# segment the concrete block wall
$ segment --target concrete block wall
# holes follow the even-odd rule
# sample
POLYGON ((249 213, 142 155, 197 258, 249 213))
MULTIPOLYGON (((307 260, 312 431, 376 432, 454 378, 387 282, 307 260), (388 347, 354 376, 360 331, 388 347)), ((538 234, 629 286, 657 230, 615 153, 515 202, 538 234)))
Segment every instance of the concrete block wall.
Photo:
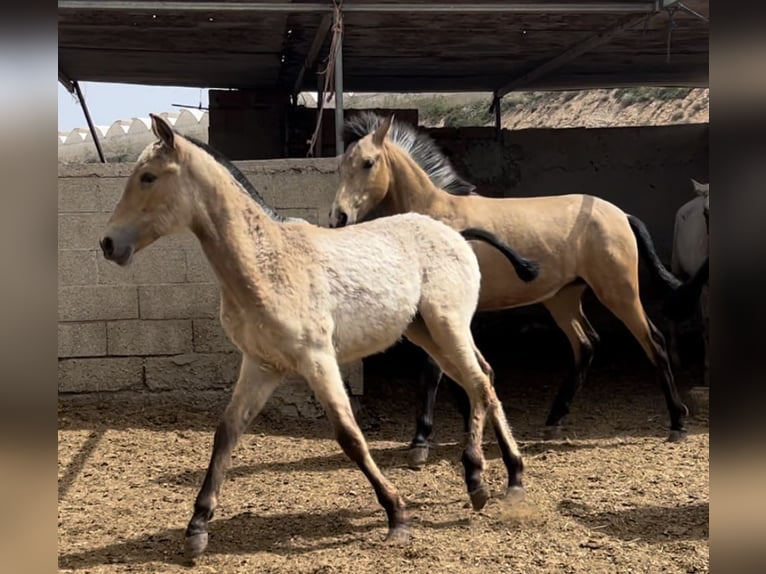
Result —
MULTIPOLYGON (((109 216, 120 197, 133 164, 78 164, 59 167, 58 190, 59 257, 58 262, 58 382, 60 394, 222 389, 228 388, 238 377, 240 355, 223 333, 218 318, 219 288, 195 237, 189 233, 162 238, 138 255, 129 268, 121 268, 103 259, 97 245, 109 216)), ((337 186, 336 159, 238 162, 238 166, 253 182, 268 203, 285 215, 301 217, 326 226, 329 208, 337 186)), ((287 414, 318 415, 320 411, 304 381, 288 381, 269 403, 287 414)), ((345 378, 353 394, 363 393, 361 365, 345 366, 345 378)))

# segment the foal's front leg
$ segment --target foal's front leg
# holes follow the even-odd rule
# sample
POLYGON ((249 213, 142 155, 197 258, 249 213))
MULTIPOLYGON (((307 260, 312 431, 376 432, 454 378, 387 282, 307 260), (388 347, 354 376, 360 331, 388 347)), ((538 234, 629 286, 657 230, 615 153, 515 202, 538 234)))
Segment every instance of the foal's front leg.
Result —
POLYGON ((354 417, 350 402, 344 387, 340 371, 336 359, 329 352, 313 354, 305 360, 306 367, 303 373, 315 395, 322 405, 333 426, 337 440, 346 455, 357 464, 373 486, 379 502, 386 511, 388 519, 388 528, 387 541, 395 543, 405 543, 409 540, 410 530, 410 520, 403 500, 395 488, 382 473, 372 458, 364 437, 354 417))
POLYGON ((283 380, 283 375, 267 369, 247 357, 243 357, 239 378, 236 384, 230 401, 215 433, 212 457, 203 484, 195 502, 193 516, 186 530, 186 548, 191 557, 199 556, 208 545, 208 525, 218 504, 218 498, 224 474, 230 463, 230 456, 240 437, 266 403, 273 392, 283 380))

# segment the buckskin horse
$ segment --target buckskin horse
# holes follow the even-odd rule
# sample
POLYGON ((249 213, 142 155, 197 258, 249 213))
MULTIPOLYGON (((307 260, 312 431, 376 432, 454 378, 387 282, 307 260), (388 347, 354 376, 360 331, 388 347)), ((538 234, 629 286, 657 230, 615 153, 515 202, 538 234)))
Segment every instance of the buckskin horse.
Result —
MULTIPOLYGON (((338 365, 382 351, 404 336, 424 349, 449 376, 463 385, 471 400, 470 434, 462 457, 466 486, 474 509, 481 509, 491 495, 482 475, 485 464, 482 448, 483 426, 488 416, 498 439, 508 474, 506 498, 511 504, 523 498, 523 461, 491 382, 492 370, 475 346, 469 327, 479 295, 480 277, 478 262, 468 242, 455 230, 425 215, 406 214, 342 230, 325 229, 305 222, 279 221, 275 214, 248 191, 244 176, 208 147, 175 133, 162 118, 152 115, 152 129, 159 140, 148 145, 138 159, 100 242, 104 257, 120 265, 128 265, 137 253, 164 235, 188 229, 197 237, 221 287, 220 321, 227 335, 243 354, 239 377, 215 435, 211 460, 186 531, 186 549, 192 558, 203 553, 208 543, 208 525, 218 504, 224 474, 238 439, 287 375, 304 377, 330 419, 340 446, 368 478, 388 518, 388 541, 405 542, 409 537, 409 518, 403 499, 374 462, 353 414, 338 365)), ((523 270, 530 264, 480 230, 471 235, 485 239, 523 270)))
MULTIPOLYGON (((483 275, 478 310, 495 310, 542 303, 569 340, 575 364, 556 395, 545 424, 548 429, 557 429, 568 413, 574 397, 584 381, 599 337, 582 311, 581 299, 585 289, 590 287, 600 302, 627 326, 657 370, 670 417, 669 441, 682 440, 685 435, 684 420, 689 411, 681 400, 675 384, 663 335, 648 318, 639 299, 638 261, 640 252, 652 271, 668 289, 676 289, 681 283, 661 264, 644 223, 609 202, 594 196, 577 194, 526 198, 490 198, 472 194, 474 186, 462 179, 435 143, 428 136, 405 123, 364 111, 348 119, 346 126, 355 139, 340 159, 340 181, 330 215, 330 226, 340 227, 360 222, 370 215, 381 216, 413 212, 429 215, 457 229, 480 227, 541 264, 539 278, 525 283, 503 263, 498 253, 482 243, 474 246, 483 275)), ((431 363, 425 372, 416 430, 409 452, 409 466, 419 469, 427 460, 436 392, 441 376, 439 368, 431 363)))

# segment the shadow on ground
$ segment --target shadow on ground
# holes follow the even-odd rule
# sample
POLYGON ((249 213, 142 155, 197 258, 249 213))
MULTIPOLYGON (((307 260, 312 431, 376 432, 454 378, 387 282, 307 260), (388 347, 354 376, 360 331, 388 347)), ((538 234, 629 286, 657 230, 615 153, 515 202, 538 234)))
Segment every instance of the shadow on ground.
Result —
POLYGON ((565 500, 559 503, 559 512, 572 517, 577 521, 587 527, 605 534, 627 541, 639 541, 651 543, 685 540, 703 540, 709 537, 709 503, 703 502, 682 506, 647 506, 605 511, 594 511, 584 504, 570 500, 565 500))

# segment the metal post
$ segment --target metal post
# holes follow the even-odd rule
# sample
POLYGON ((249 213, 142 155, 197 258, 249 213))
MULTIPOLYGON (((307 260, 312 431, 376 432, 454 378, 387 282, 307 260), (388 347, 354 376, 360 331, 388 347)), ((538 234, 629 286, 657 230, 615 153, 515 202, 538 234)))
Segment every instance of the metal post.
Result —
MULTIPOLYGON (((324 107, 322 103, 324 97, 324 93, 323 89, 325 80, 324 78, 324 74, 317 72, 317 113, 318 117, 324 113, 324 107)), ((320 128, 316 135, 314 150, 314 157, 323 157, 322 148, 322 130, 320 124, 320 128)), ((315 120, 319 122, 319 117, 315 120)))
POLYGON ((103 151, 96 131, 84 98, 78 83, 77 81, 73 81, 72 83, 83 111, 99 156, 101 163, 106 163, 103 151))
POLYGON ((341 17, 340 10, 336 10, 335 16, 337 39, 337 48, 335 56, 334 73, 335 111, 335 127, 336 155, 340 157, 344 152, 343 130, 344 124, 343 91, 343 70, 342 66, 343 42, 343 31, 338 21, 341 17))

